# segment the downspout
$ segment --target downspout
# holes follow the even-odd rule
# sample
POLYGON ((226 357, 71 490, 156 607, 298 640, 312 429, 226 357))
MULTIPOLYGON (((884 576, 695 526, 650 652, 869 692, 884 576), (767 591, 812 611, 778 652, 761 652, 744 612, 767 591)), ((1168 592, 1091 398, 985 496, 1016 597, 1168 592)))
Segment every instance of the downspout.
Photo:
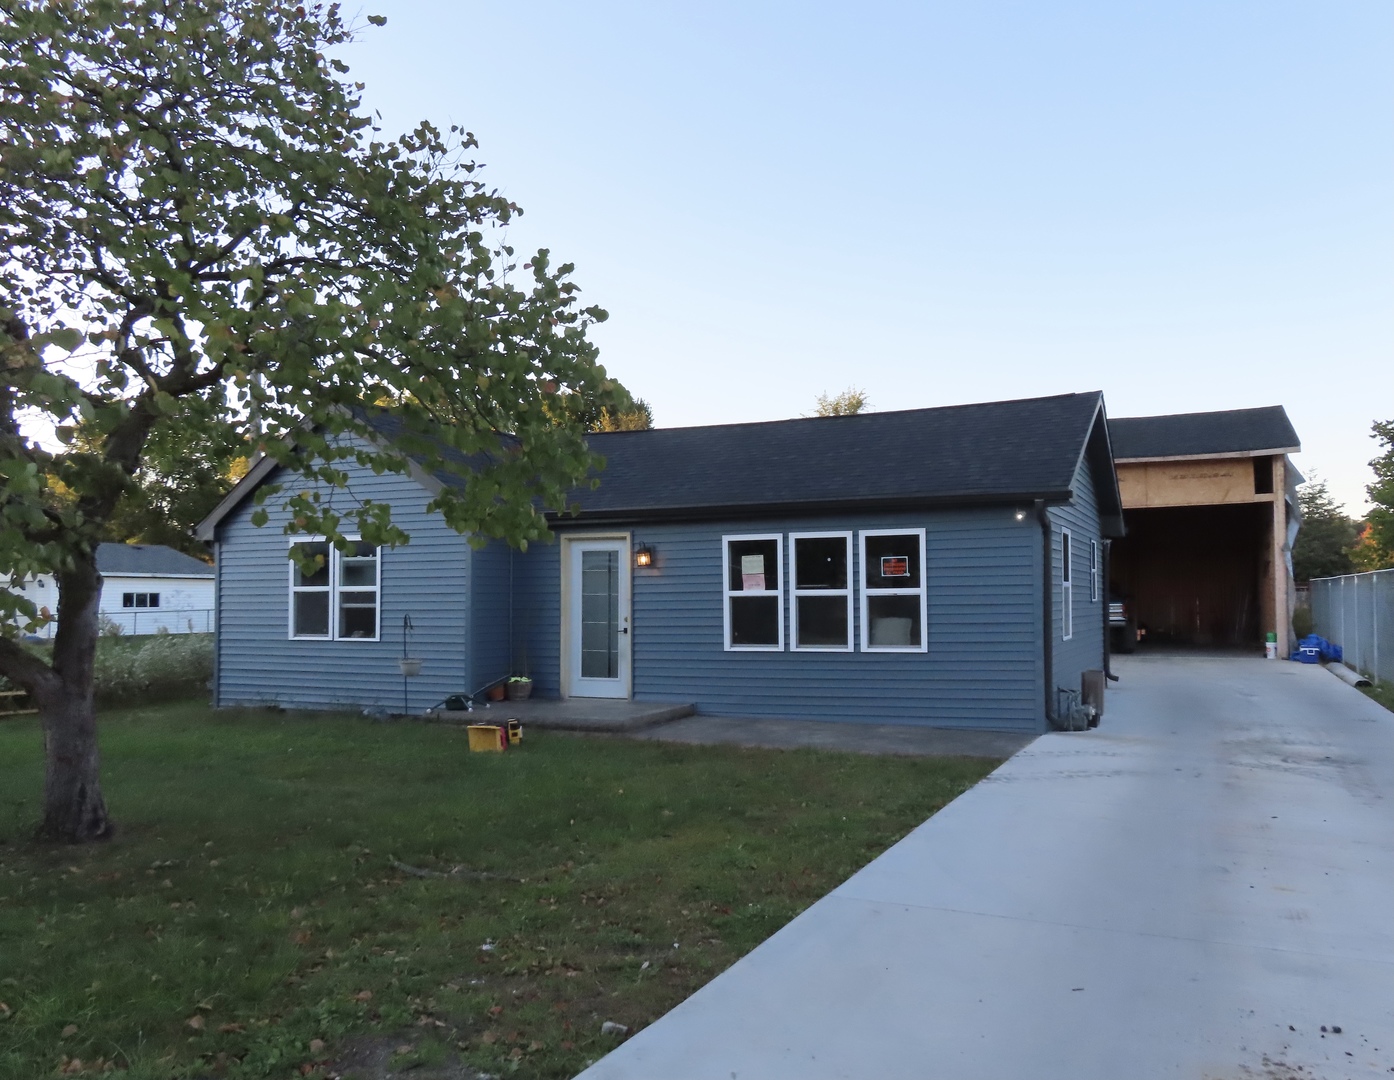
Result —
POLYGON ((1043 685, 1044 713, 1048 731, 1056 727, 1053 686, 1054 679, 1053 666, 1053 553, 1051 527, 1044 500, 1034 501, 1035 512, 1042 531, 1042 557, 1043 561, 1042 586, 1043 662, 1044 666, 1043 685))

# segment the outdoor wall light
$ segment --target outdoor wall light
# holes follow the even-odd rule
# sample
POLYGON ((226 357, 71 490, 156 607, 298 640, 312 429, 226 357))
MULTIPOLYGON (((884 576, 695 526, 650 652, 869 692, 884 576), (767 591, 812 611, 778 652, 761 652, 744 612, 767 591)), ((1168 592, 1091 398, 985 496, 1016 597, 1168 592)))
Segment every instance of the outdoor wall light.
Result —
POLYGON ((1019 522, 1024 521, 1027 515, 1026 511, 1022 509, 1015 510, 1015 520, 1019 522))
POLYGON ((652 547, 646 544, 641 544, 635 549, 634 558, 634 565, 639 568, 648 567, 652 565, 654 553, 652 547))

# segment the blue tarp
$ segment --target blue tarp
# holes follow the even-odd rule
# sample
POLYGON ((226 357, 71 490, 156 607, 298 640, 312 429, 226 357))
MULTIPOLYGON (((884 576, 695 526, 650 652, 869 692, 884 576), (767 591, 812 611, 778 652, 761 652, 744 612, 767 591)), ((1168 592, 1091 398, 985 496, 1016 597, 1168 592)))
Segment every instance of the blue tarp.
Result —
POLYGON ((1324 661, 1342 662, 1343 658, 1341 646, 1330 642, 1321 636, 1313 634, 1299 640, 1297 649, 1291 654, 1291 659, 1301 662, 1314 664, 1324 661))

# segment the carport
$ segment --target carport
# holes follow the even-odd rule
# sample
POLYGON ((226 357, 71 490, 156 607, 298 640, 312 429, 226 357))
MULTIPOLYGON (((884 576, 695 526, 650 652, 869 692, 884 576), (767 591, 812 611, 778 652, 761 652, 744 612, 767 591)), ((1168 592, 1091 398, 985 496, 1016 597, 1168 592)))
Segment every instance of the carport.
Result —
POLYGON ((1111 593, 1126 604, 1141 634, 1141 643, 1261 648, 1267 632, 1277 634, 1280 655, 1288 651, 1291 586, 1291 544, 1298 526, 1296 487, 1303 480, 1287 456, 1301 446, 1282 406, 1255 409, 1111 419, 1109 425, 1123 503, 1126 536, 1112 543, 1109 578, 1111 593))

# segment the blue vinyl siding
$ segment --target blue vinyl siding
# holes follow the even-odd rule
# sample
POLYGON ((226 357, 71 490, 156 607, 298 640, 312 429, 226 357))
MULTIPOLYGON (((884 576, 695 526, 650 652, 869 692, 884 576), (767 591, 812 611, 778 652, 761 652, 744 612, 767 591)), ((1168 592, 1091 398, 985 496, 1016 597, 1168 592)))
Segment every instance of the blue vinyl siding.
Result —
POLYGON ((1051 507, 1049 513, 1052 527, 1053 651, 1053 688, 1080 690, 1082 671, 1103 667, 1103 620, 1107 607, 1106 584, 1102 579, 1102 563, 1097 600, 1090 601, 1090 541, 1098 543, 1102 561, 1102 544, 1093 475, 1087 461, 1081 461, 1072 484, 1073 498, 1068 504, 1051 507), (1063 640, 1063 615, 1060 599, 1062 528, 1070 530, 1072 541, 1073 616, 1073 637, 1068 641, 1063 640))
POLYGON ((491 541, 485 547, 471 551, 473 588, 471 598, 472 683, 468 690, 478 691, 491 682, 514 673, 515 657, 518 651, 515 637, 513 596, 514 552, 508 545, 498 541, 491 541))
POLYGON ((554 538, 550 543, 533 542, 526 552, 514 553, 514 637, 518 644, 518 661, 534 681, 534 695, 552 699, 561 696, 560 673, 561 570, 560 561, 560 543, 554 538))
MULTIPOLYGON (((1039 569, 1040 530, 1031 517, 1018 523, 1012 507, 976 510, 643 526, 633 528, 635 543, 649 543, 655 550, 655 566, 633 573, 633 687, 636 700, 694 702, 703 713, 758 717, 773 716, 866 723, 880 722, 1035 731, 1042 729, 1039 569), (893 528, 926 528, 927 653, 803 652, 729 652, 724 649, 721 537, 725 534, 782 533, 786 586, 783 612, 789 641, 788 533, 893 528)), ((855 575, 854 635, 859 647, 860 581, 855 575)))
POLYGON ((409 652, 423 660, 422 673, 409 681, 411 712, 420 712, 452 693, 470 689, 468 596, 471 553, 466 540, 436 516, 424 512, 431 495, 412 478, 394 474, 379 475, 348 462, 352 496, 336 491, 336 499, 391 502, 394 520, 412 534, 410 545, 381 551, 380 641, 293 641, 288 638, 287 514, 268 499, 269 523, 260 529, 251 524, 252 500, 245 501, 220 525, 218 537, 218 617, 216 702, 221 706, 275 704, 295 708, 402 709, 404 683, 400 671, 403 614, 410 614, 413 626, 409 652))

